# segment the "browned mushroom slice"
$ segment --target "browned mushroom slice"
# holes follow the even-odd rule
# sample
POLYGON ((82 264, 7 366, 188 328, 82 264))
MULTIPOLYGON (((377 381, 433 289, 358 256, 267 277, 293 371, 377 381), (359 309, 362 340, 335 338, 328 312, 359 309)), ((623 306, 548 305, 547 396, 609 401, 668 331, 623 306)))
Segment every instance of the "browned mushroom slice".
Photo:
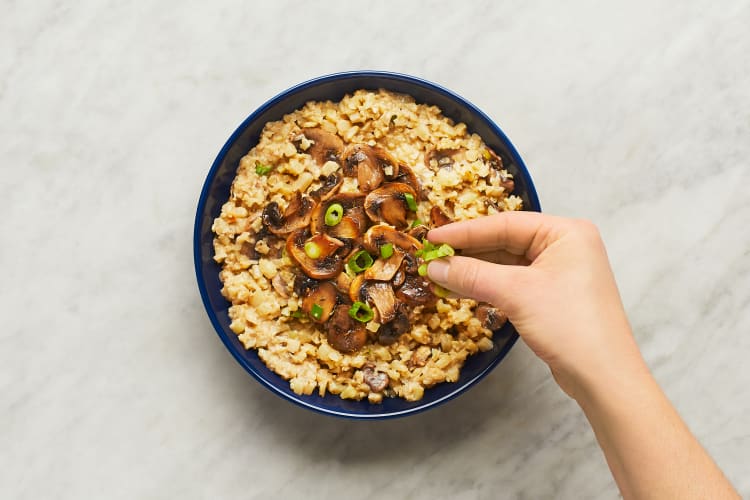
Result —
POLYGON ((399 164, 399 172, 397 176, 392 181, 404 183, 412 187, 419 197, 419 199, 423 199, 426 197, 422 195, 422 186, 411 168, 404 164, 399 164))
POLYGON ((421 276, 407 275, 403 283, 396 292, 397 298, 407 304, 412 306, 432 304, 437 301, 437 297, 432 293, 429 280, 421 276))
POLYGON ((452 221, 442 210, 439 206, 433 206, 430 212, 430 224, 432 228, 436 228, 451 223, 452 221))
POLYGON ((425 224, 420 224, 416 226, 411 228, 407 232, 408 235, 420 241, 426 238, 428 231, 429 233, 429 229, 425 224))
POLYGON ((325 201, 337 193, 343 183, 343 177, 339 172, 335 172, 327 176, 321 178, 322 184, 320 188, 310 192, 311 197, 319 201, 325 201))
POLYGON ((349 294, 350 286, 352 282, 352 278, 345 272, 341 272, 336 278, 336 286, 341 293, 349 294))
POLYGON ((482 325, 484 327, 494 331, 502 327, 507 321, 507 316, 496 308, 487 303, 480 303, 475 310, 475 315, 482 325))
POLYGON ((403 229, 407 227, 407 215, 410 211, 406 196, 411 196, 416 203, 417 198, 416 192, 407 184, 393 182, 395 183, 389 183, 369 193, 365 199, 365 210, 369 218, 374 222, 385 222, 399 229, 403 229))
POLYGON ((379 224, 369 228, 365 234, 363 240, 363 245, 371 254, 380 255, 380 248, 387 243, 391 243, 395 249, 400 249, 406 253, 414 252, 422 248, 421 242, 408 234, 398 231, 387 225, 379 224))
POLYGON ((503 162, 501 157, 495 153, 495 151, 488 147, 486 148, 485 159, 487 159, 491 167, 499 170, 503 168, 503 162))
POLYGON ((321 232, 325 232, 337 238, 344 238, 353 239, 362 235, 366 227, 367 222, 364 207, 365 195, 358 193, 340 193, 320 203, 313 209, 310 221, 310 229, 313 234, 321 232), (343 215, 338 224, 331 226, 326 225, 325 220, 326 211, 334 204, 340 204, 343 209, 343 215))
POLYGON ((368 280, 387 281, 391 280, 399 269, 404 258, 404 253, 398 249, 394 249, 393 254, 389 257, 385 259, 381 258, 375 259, 373 265, 364 272, 364 278, 368 280))
POLYGON ((487 147, 485 156, 491 169, 490 174, 490 184, 503 187, 505 195, 509 195, 514 190, 515 186, 514 180, 504 171, 504 165, 500 156, 495 153, 492 149, 488 148, 487 147))
POLYGON ((348 295, 352 302, 362 301, 365 297, 361 295, 365 281, 364 274, 358 274, 351 280, 350 285, 348 291, 348 295))
POLYGON ((390 323, 382 324, 378 331, 378 342, 383 345, 389 345, 395 343, 402 334, 407 332, 410 328, 409 320, 403 303, 397 310, 395 318, 390 323))
POLYGON ((314 322, 323 323, 327 321, 332 313, 337 301, 337 292, 335 286, 329 282, 322 282, 320 286, 313 290, 303 299, 302 306, 302 311, 310 317, 314 322))
POLYGON ((277 202, 271 202, 264 208, 261 216, 263 224, 274 234, 279 235, 285 235, 302 228, 306 227, 310 222, 314 203, 309 197, 303 196, 299 193, 295 194, 282 216, 277 202))
POLYGON ((301 229, 289 235, 286 242, 286 249, 289 256, 298 264, 305 274, 311 278, 320 279, 328 279, 333 278, 340 273, 343 267, 343 260, 337 251, 344 245, 341 241, 331 238, 327 235, 323 234, 318 234, 308 240, 309 232, 305 229, 301 229), (305 245, 309 240, 319 246, 319 255, 312 259, 305 251, 305 245))
POLYGON ((444 149, 442 150, 434 149, 425 154, 424 163, 427 168, 445 168, 452 167, 456 155, 463 150, 457 149, 444 149))
POLYGON ((360 293, 360 297, 364 298, 368 302, 374 305, 378 313, 378 319, 380 323, 387 323, 394 319, 396 312, 396 297, 390 284, 386 282, 372 281, 374 282, 367 282, 360 293))
POLYGON ((391 281, 391 283, 394 288, 398 288, 399 287, 403 284, 405 280, 406 274, 405 270, 403 268, 403 264, 400 269, 395 273, 391 281))
POLYGON ((347 147, 344 151, 343 156, 344 174, 348 176, 357 176, 360 191, 367 192, 376 188, 383 182, 385 178, 394 179, 399 173, 399 165, 389 153, 380 147, 363 144, 355 144, 347 147))
POLYGON ((294 279, 293 286, 293 290, 295 294, 299 297, 303 297, 307 295, 310 291, 318 286, 318 281, 303 274, 297 274, 294 279))
POLYGON ((390 162, 390 169, 393 170, 392 165, 393 161, 386 158, 387 153, 380 149, 364 144, 355 144, 347 147, 343 153, 344 173, 351 176, 356 175, 360 191, 365 192, 371 191, 379 186, 385 178, 384 163, 390 162))
POLYGON ((302 130, 302 134, 313 143, 305 150, 301 150, 300 145, 300 141, 294 141, 299 151, 307 153, 321 166, 327 161, 339 162, 344 148, 343 140, 337 135, 319 128, 307 128, 302 130))
POLYGON ((367 363, 362 370, 364 382, 368 385, 373 392, 381 392, 387 388, 389 383, 389 376, 385 373, 376 371, 374 363, 367 363))
POLYGON ((281 274, 276 274, 272 280, 272 285, 274 289, 278 294, 284 298, 288 298, 289 297, 287 289, 287 284, 284 280, 281 274))
POLYGON ((327 341, 336 349, 345 353, 349 353, 357 351, 366 344, 367 336, 367 332, 365 328, 365 324, 355 320, 349 316, 348 309, 349 311, 350 305, 342 304, 337 306, 327 324, 327 341))

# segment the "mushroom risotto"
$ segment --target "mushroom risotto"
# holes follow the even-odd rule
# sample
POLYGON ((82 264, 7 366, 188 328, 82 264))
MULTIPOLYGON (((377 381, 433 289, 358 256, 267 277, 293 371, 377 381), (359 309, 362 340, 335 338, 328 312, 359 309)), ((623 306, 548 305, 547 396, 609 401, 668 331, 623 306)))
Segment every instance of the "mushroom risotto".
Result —
POLYGON ((507 321, 503 313, 486 304, 451 297, 426 277, 426 262, 454 254, 452 248, 425 240, 429 228, 502 211, 522 209, 520 197, 513 195, 514 183, 499 156, 485 145, 480 137, 442 115, 438 107, 418 104, 410 96, 384 91, 359 90, 337 102, 308 102, 300 109, 264 126, 258 144, 241 159, 228 201, 213 224, 215 259, 221 266, 222 293, 230 303, 231 327, 247 349, 255 349, 268 367, 288 381, 296 394, 338 394, 341 398, 381 402, 384 397, 401 397, 413 402, 422 398, 425 389, 441 382, 455 382, 468 355, 493 349, 492 334, 507 321))

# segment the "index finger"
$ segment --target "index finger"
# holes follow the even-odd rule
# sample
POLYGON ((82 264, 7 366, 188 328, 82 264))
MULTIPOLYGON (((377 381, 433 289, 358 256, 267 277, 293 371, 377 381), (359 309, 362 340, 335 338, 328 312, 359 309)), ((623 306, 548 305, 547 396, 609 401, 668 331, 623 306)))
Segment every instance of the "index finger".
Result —
POLYGON ((536 212, 518 211, 520 212, 505 212, 495 215, 451 223, 432 230, 427 235, 429 241, 447 243, 456 248, 462 249, 485 250, 502 249, 517 255, 526 255, 530 260, 534 259, 528 254, 535 254, 539 251, 531 252, 532 248, 543 244, 558 218, 536 212))

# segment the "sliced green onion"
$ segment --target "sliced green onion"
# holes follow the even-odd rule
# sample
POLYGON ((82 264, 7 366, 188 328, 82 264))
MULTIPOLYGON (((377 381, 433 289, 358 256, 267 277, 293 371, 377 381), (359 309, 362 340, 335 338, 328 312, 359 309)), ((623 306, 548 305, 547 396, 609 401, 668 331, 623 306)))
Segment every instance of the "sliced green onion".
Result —
POLYGON ((445 298, 449 296, 451 292, 448 290, 439 285, 435 284, 433 284, 433 292, 436 296, 441 298, 445 298))
POLYGON ((454 256, 455 255, 455 251, 450 245, 446 244, 442 244, 437 250, 437 256, 440 257, 454 256))
POLYGON ((415 219, 411 224, 411 226, 409 227, 413 228, 424 224, 423 221, 419 220, 420 219, 415 219))
POLYGON ((365 250, 361 250, 355 254, 352 258, 350 258, 347 264, 352 271, 356 273, 359 273, 367 269, 373 265, 373 259, 365 250))
POLYGON ((312 318, 316 320, 320 320, 322 316, 323 310, 323 309, 319 304, 315 303, 312 306, 310 314, 312 318))
POLYGON ((255 166, 255 171, 257 175, 267 175, 273 168, 273 166, 264 165, 258 161, 256 161, 255 166))
POLYGON ((427 275, 427 265, 425 262, 418 267, 418 274, 423 277, 427 275))
POLYGON ((344 213, 344 209, 342 205, 338 203, 333 203, 327 208, 325 215, 325 224, 328 226, 334 226, 338 224, 341 220, 344 213))
POLYGON ((393 254, 393 244, 391 243, 385 243, 380 249, 380 253, 382 258, 386 259, 392 256, 393 254))
POLYGON ((351 307, 348 311, 349 316, 354 319, 360 322, 364 323, 368 322, 373 319, 374 313, 372 309, 366 304, 362 302, 356 301, 351 307))
POLYGON ((293 318, 300 319, 304 317, 302 312, 299 310, 295 310, 291 315, 293 318))
POLYGON ((316 259, 320 257, 322 251, 319 245, 313 241, 309 241, 305 243, 304 248, 305 253, 308 257, 312 259, 316 259))
POLYGON ((408 207, 411 211, 417 211, 417 205, 413 195, 409 193, 404 193, 404 197, 407 203, 408 207))

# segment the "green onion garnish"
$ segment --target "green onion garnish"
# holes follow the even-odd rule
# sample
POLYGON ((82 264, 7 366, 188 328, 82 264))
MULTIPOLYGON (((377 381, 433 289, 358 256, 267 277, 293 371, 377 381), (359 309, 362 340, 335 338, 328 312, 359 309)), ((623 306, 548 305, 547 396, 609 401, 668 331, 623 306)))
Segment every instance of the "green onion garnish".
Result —
POLYGON ((258 161, 256 161, 255 166, 255 171, 257 175, 267 175, 273 168, 273 166, 264 165, 258 161))
POLYGON ((300 310, 296 310, 290 315, 294 318, 299 319, 303 318, 303 315, 301 311, 300 310))
POLYGON ((351 307, 348 311, 349 316, 354 319, 360 322, 364 323, 368 322, 373 319, 374 315, 373 310, 366 304, 362 302, 356 301, 351 307))
POLYGON ((427 265, 425 262, 418 267, 418 274, 423 277, 427 275, 427 265))
POLYGON ((325 215, 325 224, 328 226, 334 226, 338 224, 341 220, 344 213, 344 209, 342 205, 338 203, 333 203, 327 208, 325 215))
POLYGON ((441 298, 445 298, 449 296, 451 292, 448 290, 439 285, 435 284, 433 284, 433 294, 441 298))
POLYGON ((413 228, 424 224, 421 220, 417 219, 415 219, 411 224, 411 226, 409 227, 413 228))
POLYGON ((373 265, 373 259, 365 250, 361 250, 355 254, 352 258, 350 258, 347 264, 352 271, 356 273, 359 273, 367 269, 373 265))
POLYGON ((408 207, 411 211, 417 211, 417 205, 413 195, 409 193, 404 193, 404 197, 407 203, 408 207))
POLYGON ((312 306, 310 314, 312 318, 316 320, 320 320, 322 316, 323 310, 323 309, 319 304, 315 303, 312 306))
POLYGON ((381 258, 386 259, 392 256, 393 254, 393 244, 391 243, 385 243, 380 249, 381 258))
POLYGON ((305 242, 304 249, 305 253, 309 258, 314 259, 319 258, 321 254, 321 250, 320 246, 316 243, 312 241, 305 242))
POLYGON ((452 256, 456 255, 454 250, 450 245, 446 244, 441 244, 439 248, 437 250, 437 256, 438 258, 443 257, 452 256))

